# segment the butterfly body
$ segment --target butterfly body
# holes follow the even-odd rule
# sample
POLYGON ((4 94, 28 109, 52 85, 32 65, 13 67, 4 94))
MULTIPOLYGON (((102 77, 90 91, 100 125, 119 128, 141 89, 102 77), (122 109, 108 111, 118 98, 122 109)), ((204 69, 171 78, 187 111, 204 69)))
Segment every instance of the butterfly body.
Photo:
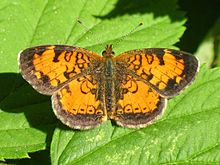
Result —
POLYGON ((156 119, 162 113, 166 106, 167 98, 173 97, 179 93, 188 85, 192 82, 199 68, 199 62, 195 57, 188 53, 171 49, 155 48, 143 49, 128 51, 116 56, 115 56, 111 45, 107 45, 101 56, 93 52, 83 48, 65 45, 44 45, 26 49, 20 53, 19 61, 19 65, 22 75, 38 92, 52 96, 52 106, 55 114, 63 123, 74 129, 87 129, 95 127, 99 125, 108 119, 115 120, 118 125, 131 128, 139 128, 144 127, 156 119))

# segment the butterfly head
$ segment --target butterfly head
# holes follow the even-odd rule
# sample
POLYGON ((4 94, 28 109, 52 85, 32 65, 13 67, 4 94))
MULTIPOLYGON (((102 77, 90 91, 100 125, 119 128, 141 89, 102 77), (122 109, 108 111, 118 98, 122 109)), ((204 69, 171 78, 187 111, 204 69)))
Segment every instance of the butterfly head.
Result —
POLYGON ((103 57, 113 57, 115 54, 113 50, 112 49, 112 45, 107 45, 105 49, 102 53, 103 57))

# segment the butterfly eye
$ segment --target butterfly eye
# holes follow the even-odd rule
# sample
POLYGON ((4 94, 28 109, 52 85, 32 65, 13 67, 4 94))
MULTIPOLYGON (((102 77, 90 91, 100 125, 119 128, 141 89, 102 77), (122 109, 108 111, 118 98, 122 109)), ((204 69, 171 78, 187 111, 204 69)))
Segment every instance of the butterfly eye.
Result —
POLYGON ((105 57, 110 57, 114 56, 115 53, 111 50, 105 50, 102 52, 102 56, 105 57))
POLYGON ((105 56, 107 52, 105 50, 104 52, 103 50, 102 55, 105 56))

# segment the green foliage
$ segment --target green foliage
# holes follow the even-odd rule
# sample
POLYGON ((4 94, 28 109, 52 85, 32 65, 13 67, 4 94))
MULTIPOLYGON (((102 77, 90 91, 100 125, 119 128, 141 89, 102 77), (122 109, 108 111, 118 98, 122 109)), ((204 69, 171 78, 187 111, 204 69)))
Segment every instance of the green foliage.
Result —
POLYGON ((132 164, 184 164, 190 163, 195 164, 207 164, 212 163, 217 164, 220 162, 219 145, 219 136, 220 129, 219 125, 220 115, 220 104, 219 100, 220 96, 220 83, 220 69, 214 69, 210 71, 203 66, 194 84, 179 96, 169 101, 169 105, 162 118, 153 124, 143 129, 126 129, 119 127, 112 126, 109 121, 100 127, 89 131, 72 132, 71 130, 66 130, 62 128, 57 128, 54 133, 51 148, 51 160, 53 164, 98 164, 101 162, 104 164, 132 164))
POLYGON ((196 53, 194 54, 199 57, 200 61, 200 62, 205 63, 209 66, 220 66, 220 16, 219 18, 214 25, 208 32, 206 36, 198 48, 196 53))
MULTIPOLYGON (((27 47, 44 44, 67 44, 80 46, 101 53, 106 44, 113 44, 116 55, 127 50, 148 47, 167 47, 172 48, 182 35, 185 29, 183 25, 185 21, 184 14, 177 9, 176 0, 167 1, 163 0, 155 1, 151 0, 145 1, 107 0, 84 0, 80 1, 74 0, 70 1, 40 0, 16 0, 12 1, 2 0, 0 4, 0 87, 0 160, 27 158, 33 155, 29 153, 46 149, 50 147, 51 164, 157 164, 161 163, 168 164, 220 164, 220 149, 219 145, 220 133, 220 101, 220 68, 210 70, 203 66, 194 83, 180 95, 169 101, 168 106, 163 116, 153 124, 143 129, 126 129, 113 125, 109 121, 97 128, 86 131, 80 131, 72 130, 62 125, 53 114, 51 107, 50 97, 40 95, 25 82, 18 73, 17 58, 18 52, 27 47), (133 30, 141 21, 145 24, 133 30), (84 24, 78 24, 77 19, 84 24)), ((42 156, 33 159, 36 164, 41 160, 42 156)))

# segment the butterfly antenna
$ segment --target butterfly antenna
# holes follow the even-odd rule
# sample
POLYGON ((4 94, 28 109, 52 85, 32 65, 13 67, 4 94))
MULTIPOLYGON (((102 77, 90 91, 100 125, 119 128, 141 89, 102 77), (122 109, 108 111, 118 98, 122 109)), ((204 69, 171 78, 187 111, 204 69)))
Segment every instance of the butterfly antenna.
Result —
MULTIPOLYGON (((122 41, 128 36, 141 26, 143 25, 143 22, 141 22, 129 32, 123 36, 117 41, 116 42, 114 45, 114 46, 118 44, 122 41)), ((77 21, 80 25, 84 27, 84 30, 85 28, 87 32, 93 35, 94 35, 90 28, 87 27, 83 22, 78 19, 77 20, 77 21)), ((99 38, 98 37, 98 42, 101 43, 101 39, 99 38)), ((102 43, 101 45, 103 45, 102 43)))
MULTIPOLYGON (((91 28, 90 28, 83 23, 83 22, 78 19, 77 18, 77 22, 82 26, 83 26, 83 27, 86 31, 86 33, 90 33, 91 35, 95 35, 94 34, 91 30, 91 28)), ((100 38, 98 38, 98 41, 101 42, 100 38)))
POLYGON ((78 19, 77 18, 77 22, 82 26, 88 31, 90 30, 83 22, 78 19))
POLYGON ((144 22, 141 22, 129 32, 123 36, 117 41, 116 42, 114 45, 114 46, 118 44, 122 41, 128 36, 135 31, 137 30, 135 29, 137 29, 144 24, 142 23, 144 22))

